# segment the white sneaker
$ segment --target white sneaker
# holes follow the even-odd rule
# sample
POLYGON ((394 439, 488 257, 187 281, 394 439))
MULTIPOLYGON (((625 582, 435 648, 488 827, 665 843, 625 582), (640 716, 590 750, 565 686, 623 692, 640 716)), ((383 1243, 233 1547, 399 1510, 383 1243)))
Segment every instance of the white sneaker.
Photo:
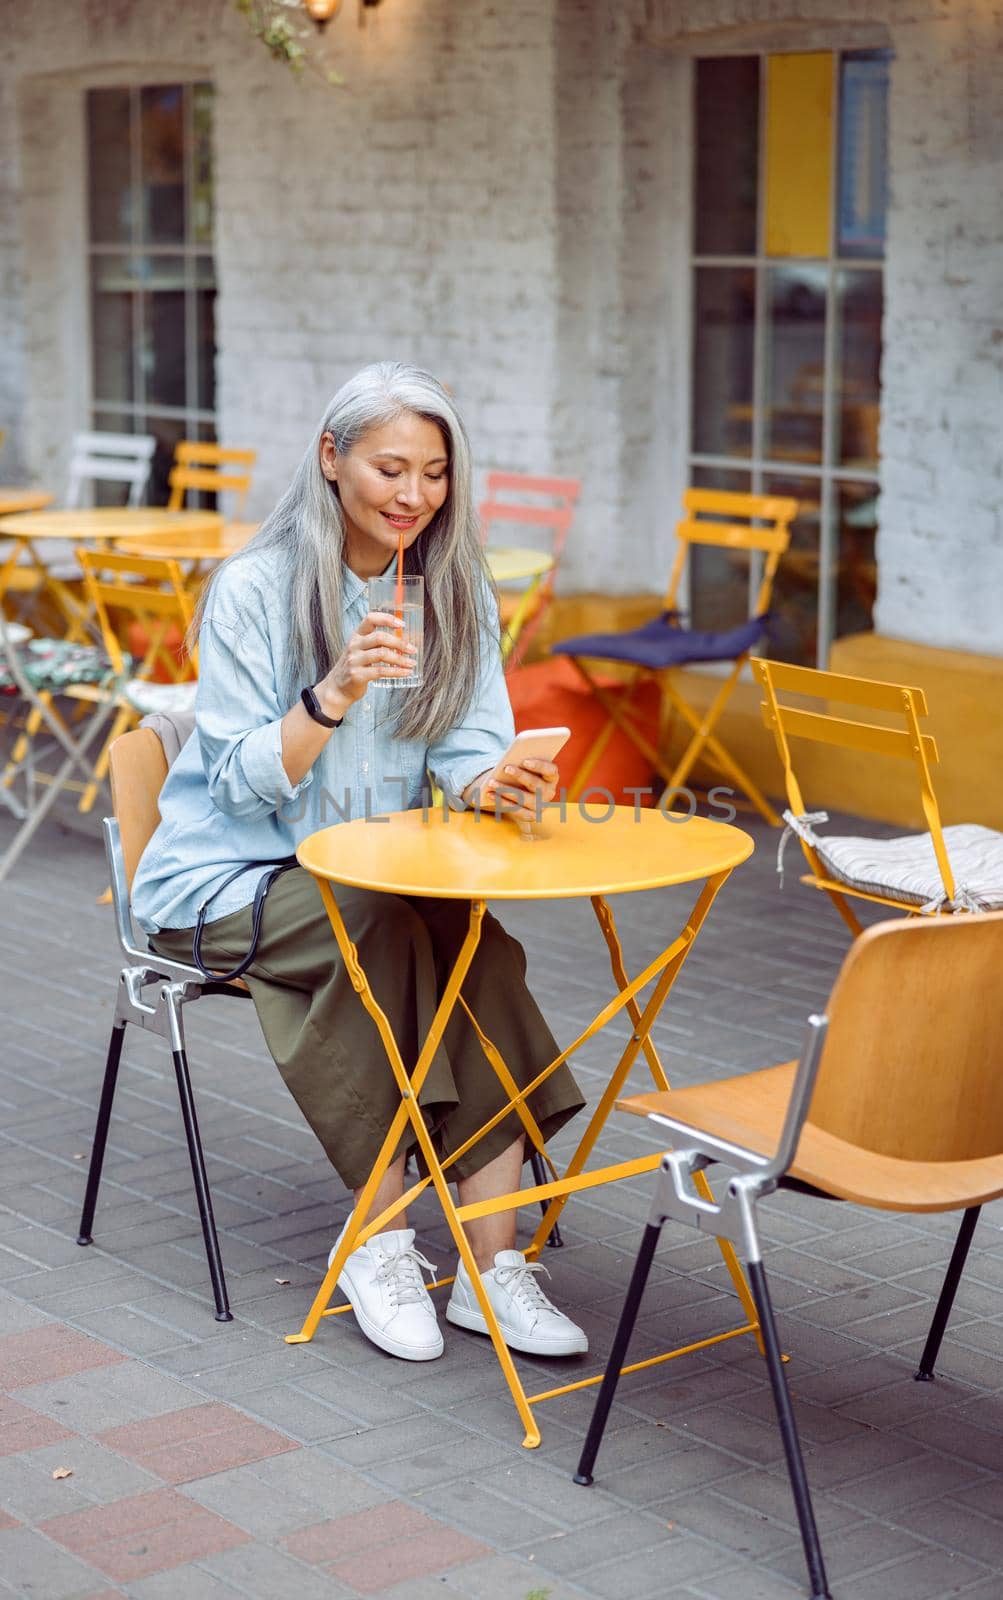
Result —
MULTIPOLYGON (((589 1344, 585 1332, 554 1306, 540 1287, 536 1275, 548 1272, 541 1263, 527 1263, 521 1250, 509 1249, 496 1253, 493 1268, 480 1275, 498 1320, 503 1337, 510 1347, 534 1355, 563 1356, 587 1352, 589 1344)), ((471 1282, 461 1259, 446 1312, 447 1320, 469 1330, 488 1334, 487 1324, 471 1282)))
MULTIPOLYGON (((338 1285, 351 1304, 359 1328, 370 1341, 393 1356, 412 1361, 433 1360, 443 1354, 444 1342, 437 1323, 436 1312, 421 1275, 422 1266, 434 1275, 436 1268, 414 1248, 414 1229, 378 1233, 349 1255, 339 1275, 338 1285)), ((329 1254, 328 1265, 332 1265, 341 1235, 329 1254)))

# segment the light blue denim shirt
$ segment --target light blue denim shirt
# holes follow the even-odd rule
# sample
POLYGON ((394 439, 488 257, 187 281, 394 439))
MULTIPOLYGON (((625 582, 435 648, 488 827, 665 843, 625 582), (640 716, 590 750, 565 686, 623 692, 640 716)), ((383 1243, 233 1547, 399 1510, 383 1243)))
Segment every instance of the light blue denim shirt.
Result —
MULTIPOLYGON (((418 807, 430 776, 455 808, 466 785, 498 761, 513 737, 513 721, 496 634, 484 623, 478 686, 463 721, 432 745, 394 735, 395 701, 406 690, 372 687, 352 705, 299 785, 290 784, 281 760, 281 721, 293 702, 284 691, 289 602, 278 556, 267 553, 246 556, 223 569, 213 586, 200 637, 196 729, 171 768, 160 796, 161 821, 140 860, 132 891, 134 915, 145 932, 194 926, 199 907, 240 863, 276 861, 291 854, 307 835, 336 822, 418 807)), ((208 922, 250 905, 263 870, 246 872, 210 901, 208 922)), ((358 627, 368 611, 365 582, 344 569, 344 638, 358 627)), ((485 592, 485 617, 492 616, 490 596, 485 592)))

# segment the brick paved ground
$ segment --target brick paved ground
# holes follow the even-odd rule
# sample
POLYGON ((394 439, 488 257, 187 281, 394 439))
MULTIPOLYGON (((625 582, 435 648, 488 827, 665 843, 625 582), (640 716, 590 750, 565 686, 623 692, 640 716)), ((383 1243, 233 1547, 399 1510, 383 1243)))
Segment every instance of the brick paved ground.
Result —
MULTIPOLYGON (((109 912, 94 903, 106 877, 95 835, 53 823, 0 891, 3 1153, 0 1181, 0 1591, 55 1600, 358 1596, 546 1600, 779 1600, 802 1593, 800 1551, 763 1369, 747 1339, 624 1380, 591 1491, 569 1481, 593 1401, 581 1394, 543 1407, 543 1448, 528 1454, 485 1343, 445 1325, 446 1358, 417 1369, 381 1356, 342 1318, 325 1323, 310 1346, 288 1347, 348 1206, 266 1057, 250 1009, 206 1001, 188 1016, 201 1116, 236 1320, 214 1322, 169 1059, 156 1038, 129 1040, 92 1249, 74 1242, 118 963, 109 912)), ((996 1600, 1003 1591, 1003 1499, 999 1487, 1003 1414, 1003 1258, 999 1206, 984 1215, 935 1386, 911 1382, 952 1229, 938 1219, 897 1219, 785 1196, 768 1209, 769 1265, 836 1600, 996 1600)), ((725 888, 657 1034, 672 1077, 681 1082, 786 1058, 796 1050, 804 1015, 823 1000, 846 943, 829 907, 793 883, 779 896, 771 860, 776 836, 757 826, 758 855, 725 888)), ((547 1254, 557 1297, 588 1329, 594 1354, 580 1363, 519 1362, 535 1388, 597 1369, 611 1335, 647 1208, 648 1179, 577 1199, 566 1212, 564 1252, 547 1254)), ((534 985, 560 1037, 569 1038, 609 979, 587 906, 568 904, 505 913, 529 949, 534 985)), ((637 1354, 732 1325, 737 1315, 713 1244, 666 1230, 639 1328, 637 1354)), ((653 950, 687 899, 677 892, 636 898, 624 941, 632 964, 653 950)), ((611 1159, 653 1147, 645 1126, 615 1118, 602 1147, 611 1159)), ((416 1210, 421 1245, 443 1265, 451 1256, 431 1202, 416 1210)), ((591 1095, 601 1085, 610 1044, 593 1042, 578 1069, 591 1095)))

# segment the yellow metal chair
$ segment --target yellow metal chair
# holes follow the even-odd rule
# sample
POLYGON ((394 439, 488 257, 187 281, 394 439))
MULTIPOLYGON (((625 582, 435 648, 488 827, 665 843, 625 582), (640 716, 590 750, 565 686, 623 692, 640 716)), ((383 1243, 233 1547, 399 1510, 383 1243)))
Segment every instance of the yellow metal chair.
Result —
POLYGON ((131 670, 118 693, 118 705, 108 737, 94 767, 95 781, 85 789, 78 806, 83 813, 90 810, 107 769, 111 744, 144 714, 160 710, 180 711, 194 708, 198 661, 184 651, 184 639, 193 614, 194 600, 178 563, 172 559, 143 557, 80 549, 76 554, 84 574, 86 592, 100 627, 104 648, 120 677, 131 670), (129 628, 132 643, 143 652, 137 664, 123 648, 122 640, 129 628))
POLYGON ((811 871, 800 880, 828 894, 854 936, 863 928, 847 899, 847 895, 914 915, 1003 907, 1003 834, 971 823, 943 828, 930 771, 939 758, 935 739, 920 728, 928 707, 922 689, 756 659, 752 668, 764 692, 763 717, 773 734, 783 767, 788 806, 783 819, 798 838, 811 871), (818 834, 816 825, 829 819, 824 811, 807 812, 791 754, 791 741, 800 739, 913 763, 915 767, 922 808, 930 832, 891 840, 818 834), (786 703, 790 695, 826 702, 824 711, 786 703), (855 709, 857 715, 832 715, 832 705, 855 709))
POLYGON ((231 447, 209 442, 182 440, 175 447, 174 463, 169 474, 169 489, 168 510, 181 510, 189 492, 200 492, 212 494, 229 493, 235 496, 232 508, 232 520, 240 517, 251 485, 251 471, 257 459, 257 452, 253 449, 231 447), (235 471, 230 468, 241 468, 245 470, 235 471))
POLYGON ((588 635, 561 641, 552 651, 570 658, 607 714, 607 720, 583 759, 569 789, 569 799, 579 798, 617 726, 649 760, 669 792, 684 786, 698 758, 707 761, 743 792, 771 825, 779 826, 779 817, 757 785, 725 747, 715 731, 747 660, 766 632, 773 585, 779 561, 789 547, 791 525, 799 510, 795 499, 690 489, 683 496, 685 516, 677 525, 677 548, 661 615, 640 628, 615 634, 588 635), (694 547, 718 547, 764 563, 751 617, 744 624, 723 632, 704 632, 681 627, 677 604, 690 553, 694 547), (597 680, 588 661, 615 662, 632 668, 628 684, 632 690, 654 679, 660 687, 663 730, 676 714, 691 732, 687 745, 674 763, 644 735, 631 710, 631 697, 615 696, 597 680), (674 675, 681 666, 723 661, 731 664, 709 708, 701 715, 685 698, 674 675))
POLYGON ((984 917, 885 922, 869 930, 851 945, 823 1016, 810 1017, 801 1060, 697 1086, 644 1094, 619 1102, 621 1109, 648 1117, 671 1133, 672 1148, 662 1159, 651 1210, 575 1481, 588 1485, 662 1226, 669 1218, 736 1245, 746 1264, 765 1343, 770 1379, 814 1600, 830 1597, 796 1425, 783 1369, 758 1232, 758 1204, 779 1187, 806 1188, 816 1196, 900 1213, 964 1213, 917 1372, 917 1380, 930 1381, 981 1206, 1003 1195, 1003 1077, 998 1066, 1003 1032, 1003 914, 984 917), (719 1199, 707 1199, 706 1168, 720 1170, 719 1199))

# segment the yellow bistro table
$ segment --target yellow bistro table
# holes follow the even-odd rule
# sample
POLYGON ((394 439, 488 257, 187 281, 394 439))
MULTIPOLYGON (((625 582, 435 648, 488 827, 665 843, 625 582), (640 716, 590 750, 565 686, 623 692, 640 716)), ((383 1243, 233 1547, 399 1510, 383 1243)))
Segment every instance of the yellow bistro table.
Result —
POLYGON ((490 546, 483 551, 494 582, 499 586, 520 583, 527 585, 517 594, 515 608, 506 619, 502 645, 503 660, 507 662, 517 642, 522 629, 534 610, 538 594, 544 580, 554 567, 554 558, 550 553, 530 548, 490 546))
POLYGON ((39 511, 50 504, 55 496, 50 492, 15 486, 0 486, 0 518, 14 513, 39 511))
MULTIPOLYGON (((351 1309, 330 1304, 346 1256, 387 1224, 431 1183, 478 1296, 500 1365, 525 1430, 523 1446, 533 1449, 541 1440, 532 1405, 601 1381, 601 1375, 527 1397, 480 1279, 463 1225, 467 1220, 539 1202, 546 1207, 527 1255, 536 1257, 570 1194, 656 1169, 661 1151, 588 1172, 585 1166, 638 1055, 643 1054, 656 1087, 669 1087, 650 1033, 714 900, 732 870, 751 855, 754 841, 738 828, 719 822, 643 809, 580 804, 547 807, 529 842, 511 821, 470 811, 414 810, 332 826, 310 836, 298 847, 298 861, 316 879, 353 987, 376 1024, 402 1099, 358 1204, 300 1331, 286 1337, 291 1344, 311 1340, 322 1318, 351 1309), (463 982, 477 948, 488 900, 544 900, 589 897, 608 950, 616 991, 579 1036, 521 1092, 496 1046, 485 1036, 462 996, 463 982), (410 1078, 386 1015, 377 1004, 330 887, 332 882, 399 895, 469 899, 468 930, 410 1078), (436 1050, 457 1005, 467 1013, 509 1103, 440 1164, 417 1102, 436 1050), (558 1174, 525 1101, 544 1080, 624 1009, 633 1029, 565 1172, 558 1174), (528 1143, 543 1155, 554 1178, 487 1202, 457 1206, 449 1192, 450 1166, 514 1110, 522 1121, 528 1143), (683 927, 637 975, 629 979, 608 897, 688 883, 703 884, 683 927), (371 1218, 372 1201, 409 1122, 429 1170, 393 1205, 371 1218)), ((745 1333, 759 1334, 755 1308, 731 1245, 720 1244, 748 1321, 684 1348, 694 1351, 745 1333)), ((637 1366, 652 1365, 685 1352, 676 1349, 637 1366)))
MULTIPOLYGON (((47 491, 17 486, 1 486, 0 491, 0 517, 22 512, 32 512, 40 510, 51 504, 54 495, 47 491)), ((32 591, 39 585, 37 575, 28 568, 20 569, 23 576, 19 578, 14 570, 20 551, 18 546, 6 553, 15 555, 14 563, 8 562, 4 553, 0 550, 0 607, 7 590, 32 591)))
POLYGON ((162 508, 122 507, 25 511, 10 515, 0 515, 0 539, 11 539, 14 546, 0 565, 0 602, 24 553, 28 558, 20 571, 35 571, 39 588, 49 591, 69 624, 69 637, 81 637, 89 614, 68 586, 49 571, 44 552, 47 541, 94 544, 146 537, 157 533, 177 535, 181 533, 209 535, 223 525, 221 514, 199 510, 170 512, 162 508))
POLYGON ((144 557, 166 557, 184 563, 187 582, 194 585, 205 575, 205 568, 219 563, 245 546, 257 531, 259 524, 245 521, 225 523, 221 517, 218 526, 212 529, 168 529, 120 540, 117 547, 123 552, 144 557))

